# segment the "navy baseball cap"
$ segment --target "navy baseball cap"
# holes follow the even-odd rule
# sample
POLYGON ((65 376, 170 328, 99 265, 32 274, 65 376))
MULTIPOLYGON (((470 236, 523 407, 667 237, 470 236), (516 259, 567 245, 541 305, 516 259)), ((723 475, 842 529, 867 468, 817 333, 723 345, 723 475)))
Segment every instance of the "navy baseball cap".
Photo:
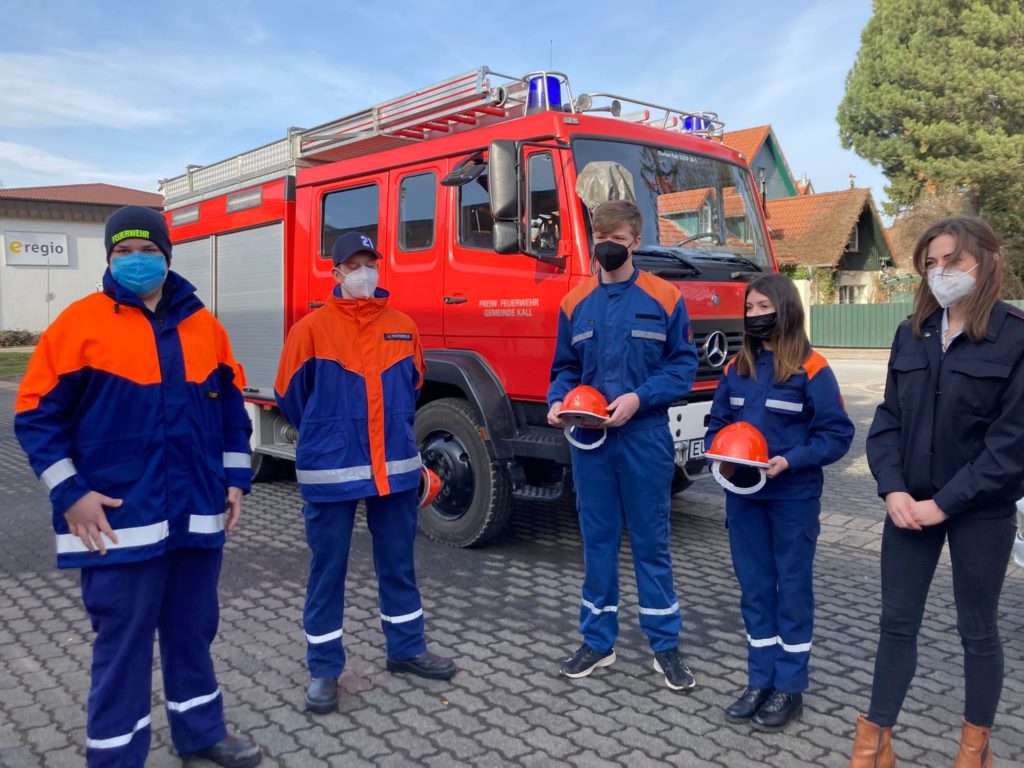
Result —
POLYGON ((338 238, 332 248, 332 259, 335 266, 343 263, 356 254, 364 251, 379 260, 383 256, 375 249, 372 240, 367 236, 357 231, 350 231, 338 238))

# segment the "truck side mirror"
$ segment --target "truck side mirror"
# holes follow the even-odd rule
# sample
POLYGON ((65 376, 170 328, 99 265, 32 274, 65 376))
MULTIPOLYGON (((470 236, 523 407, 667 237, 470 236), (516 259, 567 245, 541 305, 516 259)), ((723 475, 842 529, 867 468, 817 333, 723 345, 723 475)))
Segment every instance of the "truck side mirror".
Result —
POLYGON ((519 222, 511 221, 494 220, 493 225, 493 230, 492 234, 493 244, 493 250, 499 254, 516 254, 521 253, 520 234, 519 222))
POLYGON ((488 155, 488 171, 490 202, 491 211, 495 220, 518 222, 520 213, 518 161, 518 151, 515 140, 496 140, 490 144, 488 155))

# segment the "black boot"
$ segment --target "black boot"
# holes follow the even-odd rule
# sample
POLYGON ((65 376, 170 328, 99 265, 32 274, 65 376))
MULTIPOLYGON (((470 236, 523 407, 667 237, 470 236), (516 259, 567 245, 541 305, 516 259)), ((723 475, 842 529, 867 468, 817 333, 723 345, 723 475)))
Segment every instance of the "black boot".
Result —
POLYGON ((186 760, 197 758, 205 759, 225 768, 252 768, 261 762, 262 756, 259 746, 242 740, 229 734, 219 742, 203 750, 190 754, 181 756, 186 760))
POLYGON ((428 651, 426 651, 410 659, 403 660, 387 659, 386 666, 388 671, 394 673, 410 673, 427 679, 450 680, 455 674, 458 669, 452 660, 438 656, 428 651))
POLYGON ((759 730, 776 731, 783 729, 787 724, 801 715, 802 711, 802 694, 790 694, 779 691, 774 691, 767 700, 758 710, 752 718, 752 722, 759 730))
POLYGON ((338 682, 336 678, 314 678, 305 695, 305 704, 307 710, 316 714, 327 714, 337 710, 338 702, 338 682))
POLYGON ((747 687, 736 701, 725 710, 725 719, 729 722, 740 723, 749 721, 769 697, 772 692, 772 688, 760 688, 747 687))

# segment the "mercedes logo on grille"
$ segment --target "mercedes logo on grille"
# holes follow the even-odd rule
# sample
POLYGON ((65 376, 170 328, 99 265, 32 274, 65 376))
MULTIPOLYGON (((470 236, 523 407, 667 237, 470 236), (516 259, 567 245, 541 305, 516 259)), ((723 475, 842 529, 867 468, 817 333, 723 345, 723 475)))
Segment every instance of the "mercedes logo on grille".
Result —
POLYGON ((712 368, 716 369, 722 367, 727 359, 729 349, 726 334, 720 330, 716 330, 709 334, 703 346, 704 357, 708 365, 712 368))

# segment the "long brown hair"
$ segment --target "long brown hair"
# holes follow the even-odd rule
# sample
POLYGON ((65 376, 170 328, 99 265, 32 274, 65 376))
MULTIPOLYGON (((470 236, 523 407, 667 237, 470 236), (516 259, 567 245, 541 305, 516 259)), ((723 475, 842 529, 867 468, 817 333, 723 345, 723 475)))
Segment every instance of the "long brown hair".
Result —
POLYGON ((1001 295, 1003 280, 1003 257, 999 238, 987 223, 980 219, 969 217, 957 217, 940 220, 927 229, 917 242, 913 255, 913 266, 922 279, 915 296, 913 313, 911 317, 913 333, 920 338, 924 321, 940 307, 928 284, 925 263, 929 246, 934 239, 942 235, 950 235, 956 240, 956 248, 946 263, 955 265, 964 253, 973 256, 978 263, 975 288, 962 302, 966 315, 963 330, 971 340, 977 342, 986 336, 990 313, 1001 295))
MULTIPOLYGON (((805 330, 805 314, 797 289, 791 280, 783 275, 770 274, 759 277, 747 286, 745 300, 755 291, 767 297, 775 308, 777 319, 775 331, 769 340, 774 356, 774 377, 776 382, 784 382, 798 373, 810 354, 811 346, 805 330)), ((745 334, 742 347, 736 358, 737 371, 741 375, 756 379, 755 366, 756 355, 761 351, 762 341, 745 334)))

